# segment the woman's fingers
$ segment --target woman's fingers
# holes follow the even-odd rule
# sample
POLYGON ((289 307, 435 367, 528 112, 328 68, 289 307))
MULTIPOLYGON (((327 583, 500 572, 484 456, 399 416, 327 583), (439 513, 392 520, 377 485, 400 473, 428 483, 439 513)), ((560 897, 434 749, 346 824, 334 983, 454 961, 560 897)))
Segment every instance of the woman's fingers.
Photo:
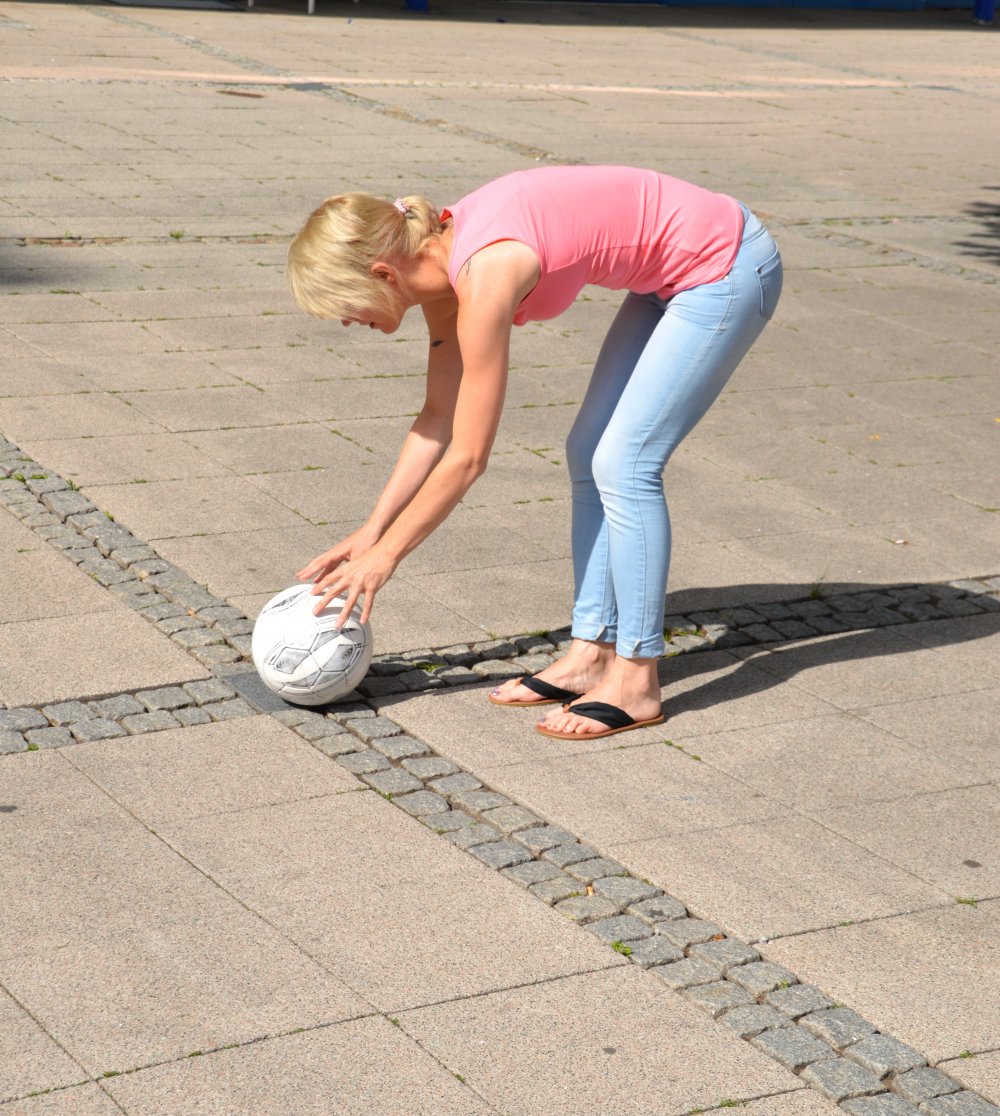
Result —
POLYGON ((360 586, 354 586, 349 592, 343 608, 334 626, 340 628, 348 620, 362 590, 360 586))

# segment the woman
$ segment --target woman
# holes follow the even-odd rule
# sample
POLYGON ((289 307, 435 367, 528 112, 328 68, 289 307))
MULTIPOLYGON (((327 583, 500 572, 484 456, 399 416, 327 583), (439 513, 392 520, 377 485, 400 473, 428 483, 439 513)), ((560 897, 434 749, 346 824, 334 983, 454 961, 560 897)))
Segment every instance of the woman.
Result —
POLYGON ((347 593, 343 618, 364 593, 364 616, 400 562, 444 520, 486 468, 504 401, 511 326, 562 314, 587 283, 629 291, 606 337, 566 448, 573 495, 572 542, 575 578, 572 649, 540 674, 505 683, 490 693, 491 701, 514 706, 558 704, 536 727, 545 735, 581 740, 662 722, 656 664, 665 647, 662 628, 670 548, 670 527, 661 477, 670 454, 709 408, 774 311, 783 281, 778 248, 758 220, 736 200, 651 171, 628 167, 545 167, 508 175, 484 186, 440 214, 421 196, 389 201, 358 193, 328 199, 308 219, 289 249, 289 283, 298 304, 310 314, 394 333, 407 309, 420 304, 430 332, 426 401, 371 517, 362 528, 305 567, 298 577, 314 580, 319 612, 336 594, 347 593))

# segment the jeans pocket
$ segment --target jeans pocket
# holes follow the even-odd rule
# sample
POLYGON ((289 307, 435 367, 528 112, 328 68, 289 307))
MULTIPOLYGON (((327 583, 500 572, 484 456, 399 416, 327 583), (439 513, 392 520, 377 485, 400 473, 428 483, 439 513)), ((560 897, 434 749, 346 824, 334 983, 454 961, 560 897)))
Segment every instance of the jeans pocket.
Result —
POLYGON ((780 255, 776 247, 772 256, 756 268, 757 275, 760 288, 760 314, 766 320, 770 320, 776 308, 782 289, 783 272, 780 255))

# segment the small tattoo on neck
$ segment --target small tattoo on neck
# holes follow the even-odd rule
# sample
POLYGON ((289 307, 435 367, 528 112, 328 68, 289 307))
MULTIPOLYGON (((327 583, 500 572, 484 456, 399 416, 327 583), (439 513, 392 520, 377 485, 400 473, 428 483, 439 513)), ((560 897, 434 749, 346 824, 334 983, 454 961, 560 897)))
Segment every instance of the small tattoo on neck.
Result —
POLYGON ((443 341, 439 339, 431 342, 431 347, 436 347, 440 346, 443 342, 443 341))

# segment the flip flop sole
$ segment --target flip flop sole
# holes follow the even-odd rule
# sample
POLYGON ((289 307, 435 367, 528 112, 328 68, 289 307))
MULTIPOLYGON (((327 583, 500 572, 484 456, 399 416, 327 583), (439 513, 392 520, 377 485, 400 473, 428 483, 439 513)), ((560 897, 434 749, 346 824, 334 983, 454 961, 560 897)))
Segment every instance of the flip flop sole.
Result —
POLYGON ((652 719, 636 722, 630 725, 614 728, 608 728, 598 732, 585 733, 565 732, 550 730, 538 725, 535 726, 535 731, 542 735, 553 738, 583 741, 596 739, 639 728, 654 726, 665 722, 666 716, 662 714, 652 719))

